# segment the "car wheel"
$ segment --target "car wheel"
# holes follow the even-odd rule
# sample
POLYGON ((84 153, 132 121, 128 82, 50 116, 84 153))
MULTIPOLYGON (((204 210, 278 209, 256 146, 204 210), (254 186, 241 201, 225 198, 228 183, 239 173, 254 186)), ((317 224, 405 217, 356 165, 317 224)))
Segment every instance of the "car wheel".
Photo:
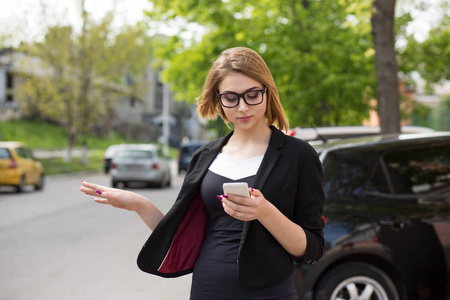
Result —
POLYGON ((359 299, 382 300, 388 299, 391 300, 399 300, 397 289, 391 279, 381 270, 367 263, 347 263, 338 266, 326 273, 324 277, 319 282, 315 291, 315 300, 354 300, 359 299))
POLYGON ((42 190, 44 186, 44 176, 42 173, 39 178, 39 180, 37 184, 35 185, 34 186, 35 190, 42 190))
POLYGON ((16 192, 19 193, 23 192, 26 184, 25 183, 25 176, 22 176, 21 178, 18 186, 16 186, 16 192))
POLYGON ((118 182, 116 181, 112 181, 111 183, 112 187, 117 188, 118 184, 118 182))

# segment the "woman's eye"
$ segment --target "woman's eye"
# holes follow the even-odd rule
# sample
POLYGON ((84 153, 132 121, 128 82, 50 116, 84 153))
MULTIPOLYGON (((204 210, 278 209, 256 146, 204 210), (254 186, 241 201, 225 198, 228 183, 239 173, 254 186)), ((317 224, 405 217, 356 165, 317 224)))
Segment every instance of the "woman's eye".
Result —
POLYGON ((237 99, 236 95, 230 94, 225 94, 224 97, 226 100, 231 102, 232 101, 236 101, 236 97, 237 99))
POLYGON ((258 97, 258 92, 255 91, 254 93, 253 91, 248 93, 247 92, 246 97, 250 99, 254 99, 258 97))

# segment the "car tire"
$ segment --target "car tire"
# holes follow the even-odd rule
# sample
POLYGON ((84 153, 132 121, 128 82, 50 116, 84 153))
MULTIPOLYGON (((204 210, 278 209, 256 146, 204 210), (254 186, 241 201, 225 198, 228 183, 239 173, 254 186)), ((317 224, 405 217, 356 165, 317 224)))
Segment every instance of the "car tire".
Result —
POLYGON ((44 176, 42 173, 39 178, 39 180, 37 184, 35 185, 34 186, 35 190, 39 190, 38 191, 43 189, 44 185, 44 176))
POLYGON ((382 300, 380 299, 399 300, 399 294, 392 280, 385 273, 375 266, 365 263, 346 263, 337 266, 326 273, 320 281, 315 289, 315 293, 314 300, 360 299, 364 292, 369 293, 364 299, 382 300))
POLYGON ((21 178, 18 186, 16 186, 16 192, 19 193, 23 192, 26 184, 25 177, 26 176, 22 176, 21 178))
POLYGON ((113 188, 117 188, 118 184, 118 182, 116 181, 112 181, 111 184, 113 188))

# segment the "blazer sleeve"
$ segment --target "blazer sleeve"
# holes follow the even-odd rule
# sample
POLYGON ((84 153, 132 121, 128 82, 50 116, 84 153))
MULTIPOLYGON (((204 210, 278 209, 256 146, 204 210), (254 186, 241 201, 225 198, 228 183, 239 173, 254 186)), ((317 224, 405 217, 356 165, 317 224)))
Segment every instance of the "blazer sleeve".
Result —
POLYGON ((307 240, 305 255, 301 257, 294 258, 296 262, 306 264, 312 264, 319 261, 324 251, 324 239, 323 234, 324 222, 322 215, 325 199, 323 187, 323 175, 322 166, 318 155, 312 146, 305 142, 302 142, 301 156, 299 160, 299 173, 296 197, 294 208, 294 222, 300 225, 305 232, 307 240))

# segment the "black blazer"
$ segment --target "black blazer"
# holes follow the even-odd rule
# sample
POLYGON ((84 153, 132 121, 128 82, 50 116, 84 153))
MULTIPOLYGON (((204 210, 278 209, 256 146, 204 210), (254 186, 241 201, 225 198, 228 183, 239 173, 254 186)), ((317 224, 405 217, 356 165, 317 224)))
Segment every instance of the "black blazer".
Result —
MULTIPOLYGON (((274 285, 286 279, 294 270, 293 261, 310 264, 319 261, 324 249, 322 209, 324 205, 324 194, 322 186, 323 175, 321 165, 316 152, 307 142, 286 135, 271 125, 272 132, 268 148, 254 180, 253 187, 261 190, 266 199, 270 201, 285 215, 304 229, 307 239, 307 247, 304 257, 293 258, 257 220, 244 223, 238 258, 238 279, 243 285, 257 287, 274 285)), ((198 193, 198 188, 208 168, 233 133, 203 146, 194 154, 176 202, 152 233, 139 254, 137 264, 142 271, 165 277, 176 277, 192 272, 195 261, 198 255, 207 230, 207 212, 198 193)))

